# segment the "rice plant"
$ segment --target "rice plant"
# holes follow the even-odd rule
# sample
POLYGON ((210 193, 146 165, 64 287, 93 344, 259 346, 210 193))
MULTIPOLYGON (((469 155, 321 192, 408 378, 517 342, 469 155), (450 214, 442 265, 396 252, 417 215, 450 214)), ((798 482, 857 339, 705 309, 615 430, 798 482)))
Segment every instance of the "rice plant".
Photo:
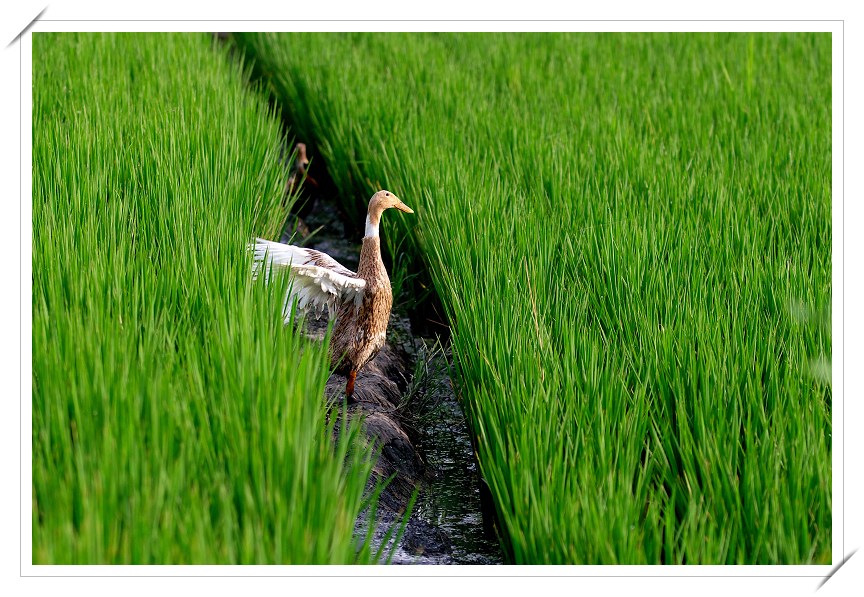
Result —
POLYGON ((481 470, 492 491, 510 562, 537 564, 794 564, 831 562, 831 387, 810 366, 814 357, 830 363, 829 329, 796 319, 792 305, 822 310, 831 300, 831 35, 788 33, 764 34, 314 34, 284 33, 234 36, 302 136, 324 160, 350 212, 361 222, 364 202, 380 184, 416 208, 416 221, 386 222, 383 236, 411 253, 410 273, 426 269, 449 317, 459 391, 475 438, 481 470))
POLYGON ((326 416, 323 392, 328 373, 327 345, 313 344, 282 324, 282 300, 289 280, 276 276, 270 285, 252 282, 246 242, 255 235, 276 236, 287 212, 281 204, 287 175, 281 161, 283 134, 263 95, 245 85, 246 73, 204 34, 116 34, 36 33, 33 37, 33 281, 32 560, 38 564, 114 564, 347 563, 376 561, 369 545, 354 536, 355 519, 363 509, 376 505, 363 492, 371 471, 370 450, 358 441, 357 427, 326 416))

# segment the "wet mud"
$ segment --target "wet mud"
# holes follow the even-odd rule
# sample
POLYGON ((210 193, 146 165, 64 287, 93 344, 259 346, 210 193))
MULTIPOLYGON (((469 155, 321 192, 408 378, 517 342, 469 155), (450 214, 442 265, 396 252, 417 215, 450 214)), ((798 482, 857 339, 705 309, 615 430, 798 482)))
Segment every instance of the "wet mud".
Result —
MULTIPOLYGON (((374 492, 377 481, 392 478, 380 496, 372 542, 375 549, 387 543, 387 531, 402 521, 413 496, 417 497, 399 543, 395 548, 391 564, 496 564, 504 562, 497 538, 491 497, 479 473, 466 422, 449 375, 449 330, 436 296, 426 301, 428 312, 392 313, 388 328, 386 346, 358 375, 355 385, 357 403, 349 405, 346 416, 361 418, 367 438, 381 448, 367 491, 374 492)), ((300 198, 285 222, 279 241, 323 251, 351 270, 357 271, 362 233, 361 221, 345 225, 348 219, 336 200, 337 191, 320 156, 316 156, 314 139, 310 139, 310 161, 307 178, 298 180, 295 164, 290 162, 293 147, 283 147, 282 160, 291 177, 286 192, 299 191, 300 198)), ((334 373, 327 382, 324 397, 330 404, 341 403, 346 379, 334 373)), ((271 95, 268 99, 275 112, 281 116, 285 132, 294 131, 290 110, 271 95)), ((306 321, 307 331, 312 337, 324 338, 327 321, 306 321)), ((354 531, 360 541, 369 527, 365 513, 360 513, 354 531)), ((250 83, 260 83, 265 77, 252 60, 250 83)), ((213 33, 220 42, 230 41, 231 33, 213 33)), ((236 57, 236 47, 229 43, 230 54, 236 57)))
MULTIPOLYGON (((494 526, 494 514, 486 507, 488 500, 481 499, 484 487, 475 458, 466 421, 458 402, 450 376, 449 345, 446 337, 429 338, 414 333, 411 320, 423 319, 394 311, 390 318, 386 346, 358 375, 355 385, 355 403, 348 405, 347 416, 361 418, 367 438, 381 449, 368 490, 373 492, 376 481, 390 479, 380 496, 372 542, 375 549, 388 541, 387 531, 401 522, 415 492, 416 500, 398 545, 394 548, 391 538, 384 553, 393 552, 391 564, 503 564, 494 526)), ((325 252, 347 267, 357 271, 360 246, 359 239, 350 239, 336 201, 318 196, 308 196, 299 202, 301 208, 289 217, 280 240, 325 252)), ((346 379, 333 373, 327 383, 324 396, 328 402, 341 405, 346 379)), ((328 322, 323 320, 307 322, 307 334, 323 339, 328 322)), ((358 519, 355 530, 359 541, 369 529, 365 512, 358 519)))

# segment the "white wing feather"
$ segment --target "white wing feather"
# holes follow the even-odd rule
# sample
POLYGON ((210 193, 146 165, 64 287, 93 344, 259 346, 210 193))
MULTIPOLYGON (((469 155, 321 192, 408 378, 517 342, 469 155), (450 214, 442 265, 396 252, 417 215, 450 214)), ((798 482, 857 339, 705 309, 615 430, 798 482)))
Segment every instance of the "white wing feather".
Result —
POLYGON ((278 267, 289 267, 293 275, 293 281, 286 298, 285 312, 286 323, 290 321, 291 313, 291 305, 296 299, 297 309, 314 315, 317 319, 326 310, 330 318, 334 317, 340 305, 347 301, 353 301, 357 308, 362 303, 365 281, 324 253, 310 249, 265 240, 257 237, 254 244, 249 244, 249 249, 254 251, 252 268, 253 278, 257 278, 260 271, 264 267, 265 281, 269 279, 270 269, 278 267))

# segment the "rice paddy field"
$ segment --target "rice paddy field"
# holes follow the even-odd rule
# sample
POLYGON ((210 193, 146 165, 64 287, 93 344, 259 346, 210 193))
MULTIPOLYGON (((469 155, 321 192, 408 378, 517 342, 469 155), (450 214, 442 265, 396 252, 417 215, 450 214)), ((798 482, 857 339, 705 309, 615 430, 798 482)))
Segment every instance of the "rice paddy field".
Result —
POLYGON ((287 175, 280 159, 283 130, 262 95, 247 86, 248 75, 206 34, 33 34, 33 278, 32 561, 36 564, 116 564, 348 563, 377 561, 367 542, 352 537, 357 513, 375 501, 363 492, 371 470, 370 452, 357 441, 357 426, 346 427, 333 442, 335 420, 327 422, 322 398, 329 362, 324 345, 309 343, 280 321, 286 279, 267 285, 251 283, 246 241, 254 234, 277 234, 284 219, 283 192, 287 175))
POLYGON ((322 398, 328 371, 327 350, 281 324, 285 277, 269 285, 251 281, 246 243, 254 235, 276 238, 294 197, 285 197, 284 145, 302 139, 311 150, 311 176, 323 165, 359 229, 371 193, 386 187, 415 209, 416 218, 383 218, 382 235, 401 305, 423 312, 434 295, 447 317, 458 394, 473 437, 480 472, 491 490, 504 557, 512 564, 823 564, 831 562, 831 38, 829 34, 320 34, 302 33, 234 34, 226 48, 205 34, 35 34, 33 38, 33 563, 366 563, 380 560, 367 539, 354 536, 355 519, 376 501, 366 490, 374 455, 353 424, 337 430, 322 398), (271 101, 291 124, 286 138, 271 101))
POLYGON ((831 37, 824 34, 310 34, 245 34, 234 37, 296 129, 324 161, 352 216, 360 223, 367 198, 380 186, 392 191, 417 210, 418 219, 383 223, 396 268, 426 271, 449 319, 460 397, 475 439, 480 469, 492 492, 507 559, 516 564, 802 564, 831 562, 831 396, 830 379, 831 217, 831 37))

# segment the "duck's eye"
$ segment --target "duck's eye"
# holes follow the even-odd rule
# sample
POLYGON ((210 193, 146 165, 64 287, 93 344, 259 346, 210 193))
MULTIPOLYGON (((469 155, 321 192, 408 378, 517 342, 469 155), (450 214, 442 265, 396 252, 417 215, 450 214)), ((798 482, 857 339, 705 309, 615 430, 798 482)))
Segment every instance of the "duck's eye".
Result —
POLYGON ((385 194, 386 197, 389 197, 390 195, 389 191, 388 193, 387 191, 385 194))

